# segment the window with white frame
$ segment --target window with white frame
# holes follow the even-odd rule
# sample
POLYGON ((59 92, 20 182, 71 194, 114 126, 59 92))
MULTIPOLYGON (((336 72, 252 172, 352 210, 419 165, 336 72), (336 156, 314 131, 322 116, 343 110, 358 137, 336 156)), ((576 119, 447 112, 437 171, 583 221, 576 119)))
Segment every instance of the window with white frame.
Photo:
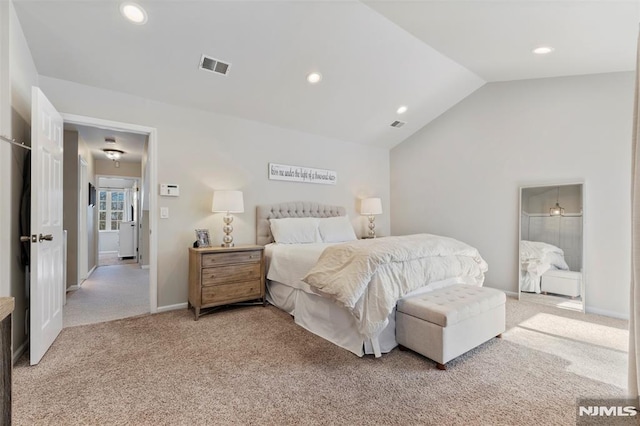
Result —
POLYGON ((99 193, 99 230, 107 231, 119 229, 120 222, 124 220, 125 199, 125 195, 124 191, 100 190, 99 193))

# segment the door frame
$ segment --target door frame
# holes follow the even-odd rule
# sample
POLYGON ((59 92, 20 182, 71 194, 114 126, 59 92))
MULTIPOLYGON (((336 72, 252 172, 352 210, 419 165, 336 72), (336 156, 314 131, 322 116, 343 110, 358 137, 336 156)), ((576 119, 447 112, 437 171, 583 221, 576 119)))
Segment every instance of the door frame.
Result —
MULTIPOLYGON (((104 188, 99 185, 100 178, 113 178, 134 180, 139 190, 142 183, 142 177, 130 176, 117 175, 101 174, 95 174, 96 182, 96 190, 98 194, 101 188, 104 188)), ((143 266, 140 260, 140 233, 141 235, 140 226, 141 221, 139 217, 140 213, 142 207, 140 201, 140 193, 138 197, 136 209, 138 216, 132 219, 137 222, 136 231, 136 243, 138 250, 136 253, 136 263, 140 264, 140 266, 143 266)), ((100 230, 98 230, 98 246, 97 259, 99 259, 100 248, 100 230)), ((99 260, 96 262, 96 266, 100 266, 99 260)), ((96 226, 98 226, 98 221, 96 221, 96 226)), ((97 213, 100 210, 96 210, 97 213)))
POLYGON ((77 266, 77 285, 79 286, 83 281, 87 279, 89 270, 88 265, 88 243, 87 220, 88 198, 88 163, 80 154, 78 157, 79 175, 80 175, 78 191, 78 216, 77 245, 78 249, 77 266))
POLYGON ((158 200, 154 189, 158 187, 157 178, 158 140, 156 128, 128 123, 119 122, 97 118, 65 113, 61 113, 64 123, 96 127, 110 130, 142 134, 148 135, 149 139, 147 157, 147 167, 149 167, 149 230, 150 234, 149 239, 149 287, 150 313, 157 313, 158 307, 157 286, 158 288, 157 265, 158 250, 157 243, 157 218, 156 213, 158 200))

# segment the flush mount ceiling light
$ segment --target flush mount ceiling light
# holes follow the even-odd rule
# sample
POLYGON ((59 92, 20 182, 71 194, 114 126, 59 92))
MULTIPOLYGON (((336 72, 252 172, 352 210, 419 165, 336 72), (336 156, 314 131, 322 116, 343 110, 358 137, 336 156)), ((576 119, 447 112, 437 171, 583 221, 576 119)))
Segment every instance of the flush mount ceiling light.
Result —
POLYGON ((313 72, 307 75, 307 81, 311 84, 315 84, 319 83, 322 79, 322 75, 320 73, 316 72, 313 72))
POLYGON ((129 2, 125 2, 120 5, 120 10, 123 16, 132 22, 139 25, 144 25, 147 21, 147 15, 145 11, 142 7, 135 3, 129 2))
POLYGON ((397 110, 397 114, 401 114, 405 113, 408 109, 406 106, 400 106, 397 110))
POLYGON ((550 53, 554 51, 554 48, 549 46, 540 46, 532 50, 532 52, 535 54, 540 55, 545 55, 550 53))
POLYGON ((114 160, 119 160, 124 152, 124 151, 119 150, 115 149, 111 149, 107 148, 108 149, 103 149, 103 151, 109 159, 114 160))

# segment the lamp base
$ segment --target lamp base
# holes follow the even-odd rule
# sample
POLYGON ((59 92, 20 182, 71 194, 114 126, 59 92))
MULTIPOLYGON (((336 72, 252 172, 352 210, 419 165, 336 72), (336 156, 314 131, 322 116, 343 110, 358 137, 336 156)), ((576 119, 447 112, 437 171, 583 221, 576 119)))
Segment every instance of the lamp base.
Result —
POLYGON ((369 238, 376 238, 375 227, 375 216, 373 215, 369 215, 368 218, 369 222, 368 227, 369 228, 368 235, 369 238))
POLYGON ((225 234, 223 238, 223 243, 220 245, 223 247, 234 247, 235 245, 233 242, 233 237, 231 234, 233 230, 233 226, 231 224, 233 221, 233 216, 227 213, 223 218, 225 224, 223 227, 223 231, 225 234))

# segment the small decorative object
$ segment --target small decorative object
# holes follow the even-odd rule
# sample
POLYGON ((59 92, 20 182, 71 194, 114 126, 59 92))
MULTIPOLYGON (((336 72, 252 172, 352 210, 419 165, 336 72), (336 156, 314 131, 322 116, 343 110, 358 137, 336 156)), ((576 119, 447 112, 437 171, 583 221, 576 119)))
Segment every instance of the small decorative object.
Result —
POLYGON ((211 247, 210 237, 209 230, 207 229, 196 229, 195 231, 197 240, 196 241, 197 247, 211 247))
POLYGON ((244 213, 243 194, 241 191, 214 191, 212 206, 212 212, 222 212, 226 213, 223 219, 224 223, 223 230, 225 234, 223 238, 223 247, 232 247, 234 246, 232 234, 233 228, 231 224, 233 221, 233 217, 230 213, 244 213))
POLYGON ((381 198, 366 198, 361 201, 361 208, 360 210, 362 215, 367 215, 369 222, 368 228, 369 226, 368 237, 371 238, 376 238, 375 227, 375 215, 382 214, 381 198))

